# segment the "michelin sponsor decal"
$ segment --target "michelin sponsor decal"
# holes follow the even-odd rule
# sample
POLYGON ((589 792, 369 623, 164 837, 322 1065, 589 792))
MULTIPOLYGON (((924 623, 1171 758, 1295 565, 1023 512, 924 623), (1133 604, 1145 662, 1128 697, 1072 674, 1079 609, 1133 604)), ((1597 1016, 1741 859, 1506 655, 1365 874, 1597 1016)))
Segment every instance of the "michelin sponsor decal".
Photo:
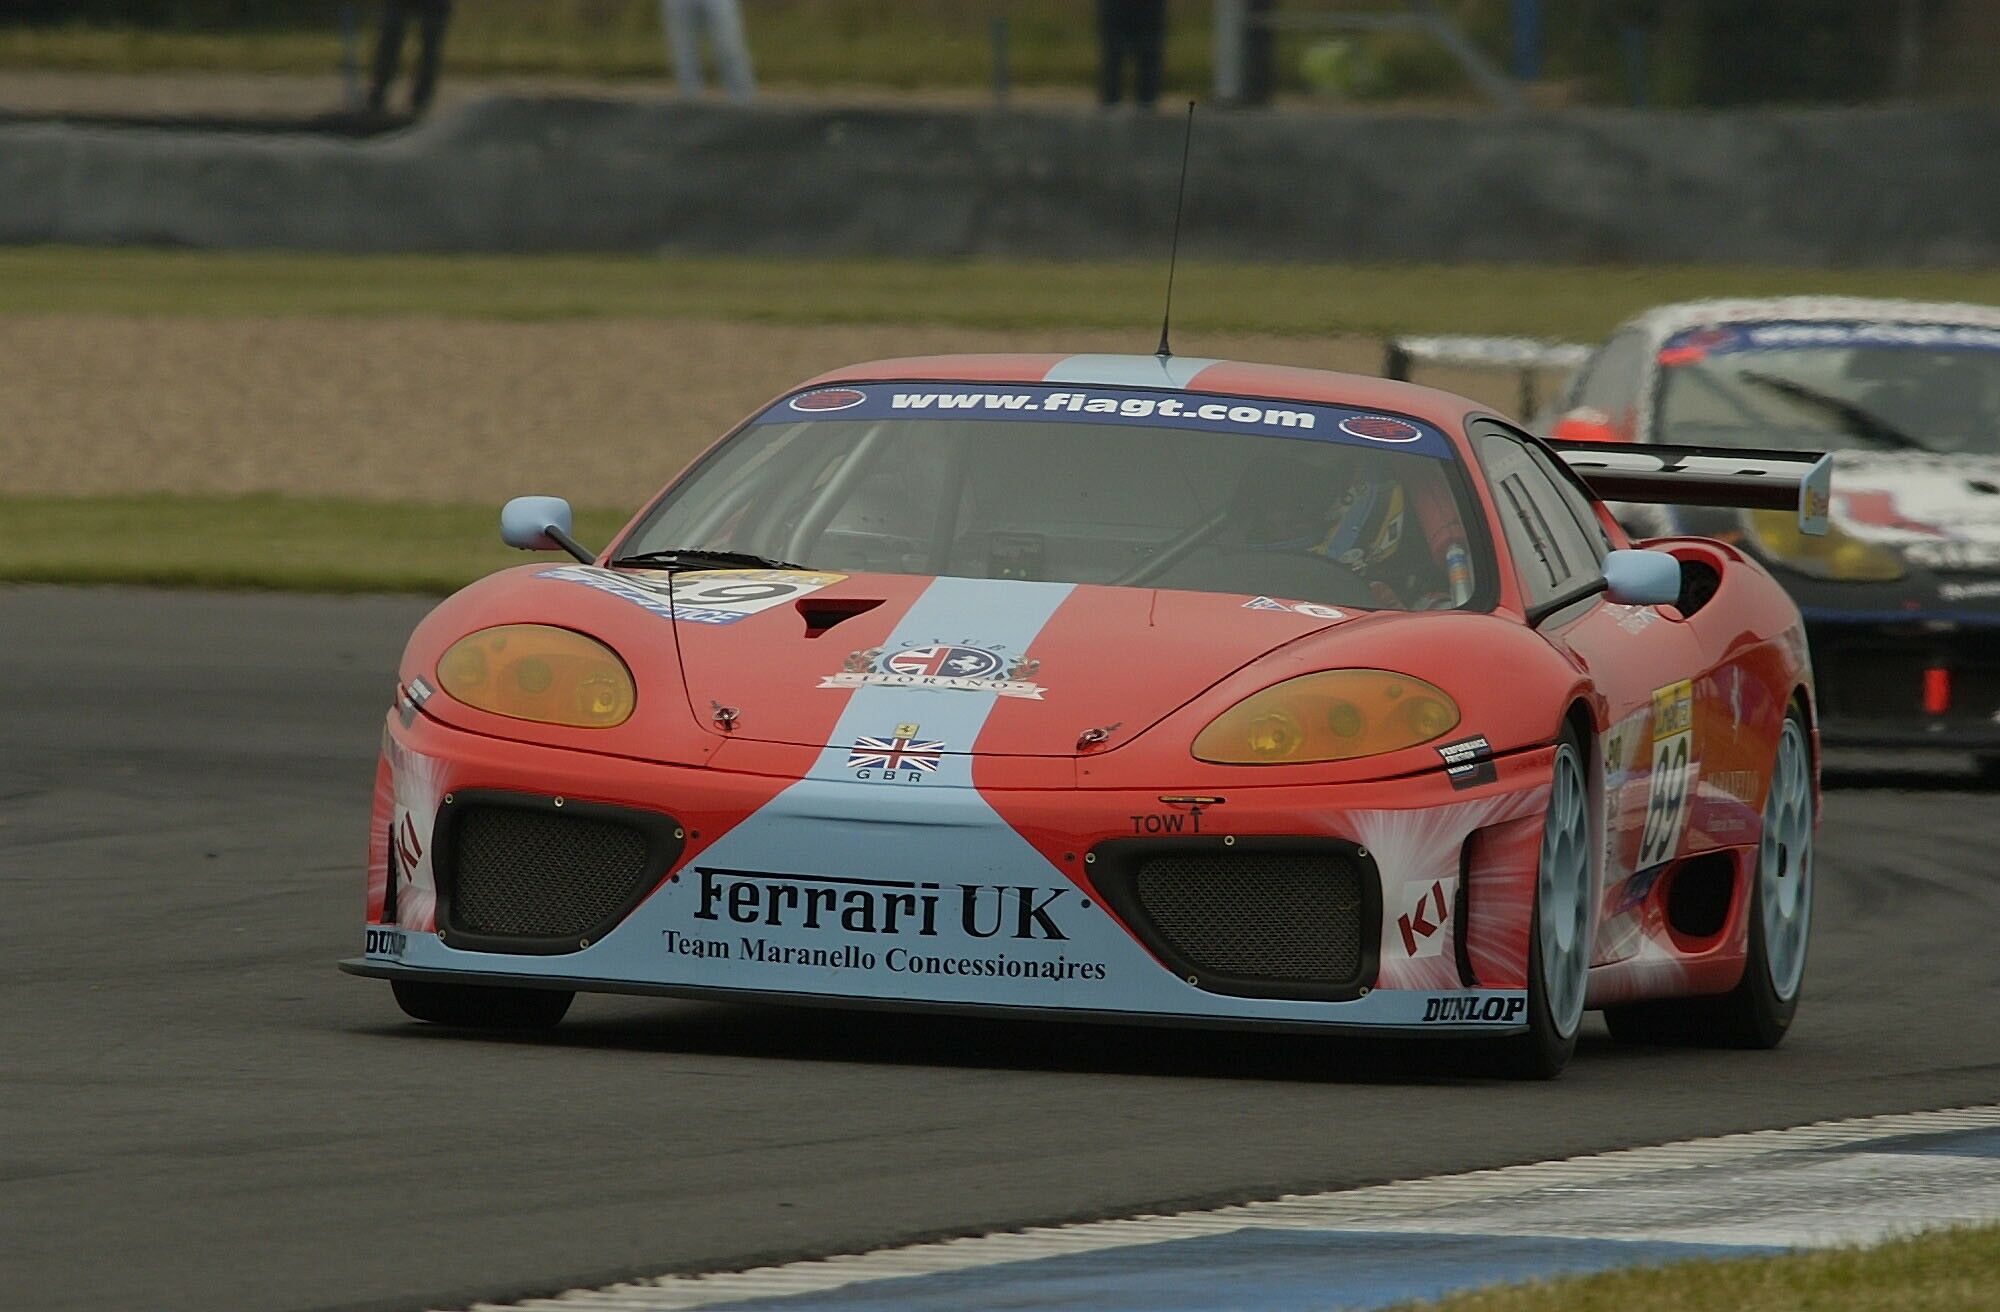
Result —
POLYGON ((946 381, 815 389, 778 402, 752 421, 754 425, 824 419, 851 421, 924 418, 987 421, 1071 422, 1291 437, 1356 445, 1391 445, 1435 458, 1452 459, 1452 447, 1439 429, 1412 419, 1340 407, 1270 398, 1249 398, 1197 393, 1164 394, 1147 390, 1024 384, 1007 386, 946 381))
POLYGON ((759 569, 684 571, 634 571, 575 565, 543 570, 539 577, 556 581, 578 583, 612 594, 663 617, 683 622, 719 625, 732 624, 843 581, 847 575, 807 571, 759 569))

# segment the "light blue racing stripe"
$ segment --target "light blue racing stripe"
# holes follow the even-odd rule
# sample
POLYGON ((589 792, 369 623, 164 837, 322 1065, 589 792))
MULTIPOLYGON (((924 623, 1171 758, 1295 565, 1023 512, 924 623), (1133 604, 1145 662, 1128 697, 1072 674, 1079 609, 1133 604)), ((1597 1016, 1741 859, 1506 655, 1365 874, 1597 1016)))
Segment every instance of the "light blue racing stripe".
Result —
POLYGON ((1188 387, 1193 377, 1219 361, 1207 358, 1101 354, 1081 354, 1068 357, 1051 369, 1042 381, 1057 383, 1180 389, 1188 387))
POLYGON ((1871 1143, 1854 1150, 1865 1152, 1989 1158, 2000 1158, 2000 1130, 1975 1130, 1962 1133, 1916 1135, 1871 1143))
MULTIPOLYGON (((1006 661, 1021 658, 1074 587, 1066 583, 946 577, 934 580, 911 606, 881 649, 883 659, 916 646, 949 644, 992 652, 1006 661)), ((927 787, 972 785, 970 753, 1000 694, 958 688, 865 686, 857 687, 834 729, 831 743, 808 774, 809 779, 855 780, 848 761, 854 742, 862 736, 891 737, 899 726, 915 724, 919 740, 943 741, 946 754, 938 770, 918 786, 927 787)))

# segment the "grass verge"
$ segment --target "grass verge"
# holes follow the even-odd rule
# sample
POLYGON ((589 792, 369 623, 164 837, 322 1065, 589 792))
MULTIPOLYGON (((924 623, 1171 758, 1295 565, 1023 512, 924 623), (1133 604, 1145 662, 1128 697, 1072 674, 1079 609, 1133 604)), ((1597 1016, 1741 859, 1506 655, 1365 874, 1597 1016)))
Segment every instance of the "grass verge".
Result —
MULTIPOLYGON (((666 258, 631 256, 348 256, 45 247, 0 249, 0 314, 441 316, 533 320, 603 317, 700 319, 793 324, 935 323, 984 328, 1150 328, 1157 318, 1164 277, 1159 263, 1069 263, 1005 260, 666 258)), ((1175 318, 1185 330, 1292 334, 1420 332, 1517 333, 1591 341, 1642 308, 1685 298, 1812 293, 2000 302, 2000 270, 1856 269, 1830 271, 1736 267, 1393 266, 1232 264, 1194 260, 1180 269, 1175 318)))
POLYGON ((1733 1312, 1965 1312, 2000 1307, 2000 1225, 1931 1233, 1871 1247, 1809 1252, 1769 1258, 1686 1262, 1662 1268, 1640 1268, 1476 1291, 1421 1305, 1406 1305, 1405 1312, 1575 1312, 1685 1312, 1689 1309, 1726 1309, 1733 1312))
MULTIPOLYGON (((103 583, 331 592, 448 592, 490 572, 541 557, 510 550, 498 540, 498 506, 426 506, 267 496, 212 497, 160 496, 77 498, 0 498, 0 519, 10 529, 0 550, 0 582, 103 583)), ((593 546, 604 543, 629 517, 620 511, 590 511, 577 514, 578 539, 593 546)))

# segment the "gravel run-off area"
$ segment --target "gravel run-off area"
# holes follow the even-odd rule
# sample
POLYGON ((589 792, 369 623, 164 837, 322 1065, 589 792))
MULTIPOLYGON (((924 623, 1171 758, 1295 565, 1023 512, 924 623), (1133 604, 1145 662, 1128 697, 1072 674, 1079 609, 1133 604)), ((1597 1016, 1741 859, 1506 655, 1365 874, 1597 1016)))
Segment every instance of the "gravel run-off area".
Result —
MULTIPOLYGON (((530 490, 565 495, 580 504, 620 508, 636 504, 709 442, 774 394, 831 366, 890 356, 967 351, 1147 351, 1149 331, 1006 331, 886 325, 804 326, 670 320, 499 321, 434 318, 227 318, 58 315, 0 319, 0 495, 99 495, 144 492, 231 494, 259 492, 437 503, 487 502, 530 490)), ((1207 334, 1180 343, 1183 353, 1375 372, 1381 346, 1372 339, 1207 334)), ((1424 381, 1466 388, 1506 408, 1511 379, 1442 373, 1424 381)))

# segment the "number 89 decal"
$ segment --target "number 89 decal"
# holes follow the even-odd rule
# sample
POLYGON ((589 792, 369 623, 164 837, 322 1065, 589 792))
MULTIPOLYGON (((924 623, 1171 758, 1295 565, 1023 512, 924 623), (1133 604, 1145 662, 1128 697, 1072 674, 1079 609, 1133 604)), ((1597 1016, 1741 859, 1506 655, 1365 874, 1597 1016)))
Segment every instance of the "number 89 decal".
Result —
POLYGON ((1688 679, 1653 692, 1653 737, 1646 823, 1634 869, 1643 870, 1671 859, 1678 850, 1693 793, 1692 732, 1692 681, 1688 679))

